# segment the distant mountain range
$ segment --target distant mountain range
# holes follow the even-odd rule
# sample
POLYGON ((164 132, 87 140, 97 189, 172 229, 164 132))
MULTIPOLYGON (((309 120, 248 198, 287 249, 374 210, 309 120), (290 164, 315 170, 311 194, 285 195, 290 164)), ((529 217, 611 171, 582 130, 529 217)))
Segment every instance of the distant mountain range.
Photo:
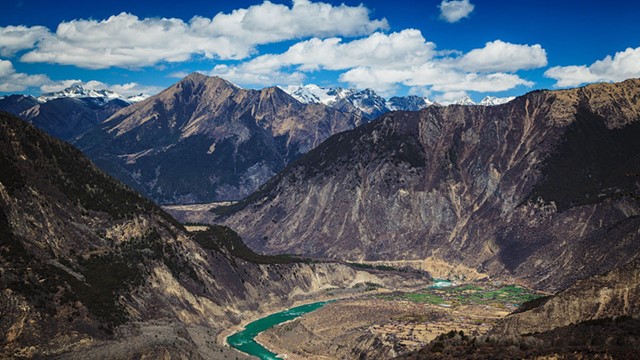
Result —
POLYGON ((82 83, 76 83, 67 88, 57 92, 52 92, 43 94, 37 98, 38 102, 43 103, 54 99, 67 98, 92 99, 97 105, 104 105, 111 101, 116 99, 128 102, 129 103, 133 103, 141 101, 149 97, 149 95, 141 94, 126 97, 115 92, 107 89, 93 90, 95 89, 86 89, 82 83))
POLYGON ((0 98, 0 109, 19 116, 57 138, 72 142, 88 131, 95 128, 98 124, 119 110, 131 104, 144 99, 146 96, 142 94, 130 97, 126 97, 109 90, 88 90, 80 82, 58 92, 46 93, 36 98, 28 95, 11 95, 0 98))
MULTIPOLYGON (((397 97, 386 99, 377 94, 374 90, 370 89, 359 90, 353 89, 346 89, 339 87, 322 87, 312 84, 301 86, 290 86, 282 89, 302 103, 321 103, 344 111, 361 112, 363 116, 369 119, 373 119, 387 112, 400 110, 403 111, 415 111, 420 110, 429 106, 441 106, 440 104, 425 97, 413 95, 397 97)), ((490 106, 499 105, 515 99, 515 97, 500 98, 488 96, 483 99, 477 104, 469 97, 465 96, 454 101, 453 104, 460 105, 475 105, 490 106)))

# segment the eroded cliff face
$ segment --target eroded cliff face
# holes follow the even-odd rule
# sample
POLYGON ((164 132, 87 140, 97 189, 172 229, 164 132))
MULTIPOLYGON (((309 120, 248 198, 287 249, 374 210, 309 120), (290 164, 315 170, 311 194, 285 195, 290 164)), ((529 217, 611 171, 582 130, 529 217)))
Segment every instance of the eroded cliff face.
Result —
POLYGON ((611 269, 637 256, 640 249, 640 121, 640 80, 629 80, 618 84, 599 84, 577 89, 558 91, 535 91, 503 105, 490 107, 468 106, 431 107, 419 112, 396 112, 351 131, 334 136, 290 166, 241 203, 212 210, 221 216, 218 221, 237 229, 253 249, 273 253, 300 253, 313 256, 357 260, 420 260, 429 258, 494 276, 515 277, 539 288, 554 290, 566 287, 577 279, 611 269))
POLYGON ((195 359, 212 357, 221 350, 214 336, 225 328, 268 311, 289 306, 295 302, 326 295, 327 290, 371 282, 392 287, 419 284, 428 278, 396 272, 369 272, 334 263, 306 263, 284 258, 263 257, 247 250, 229 229, 217 228, 213 231, 192 234, 152 203, 98 170, 77 150, 68 144, 52 139, 22 120, 0 113, 0 271, 0 357, 125 358, 141 356, 179 356, 195 359))
POLYGON ((640 260, 635 260, 627 264, 615 269, 606 274, 595 276, 578 281, 565 290, 549 298, 540 301, 530 309, 512 314, 500 321, 493 330, 493 334, 505 336, 542 333, 571 325, 594 320, 622 317, 640 317, 640 260))

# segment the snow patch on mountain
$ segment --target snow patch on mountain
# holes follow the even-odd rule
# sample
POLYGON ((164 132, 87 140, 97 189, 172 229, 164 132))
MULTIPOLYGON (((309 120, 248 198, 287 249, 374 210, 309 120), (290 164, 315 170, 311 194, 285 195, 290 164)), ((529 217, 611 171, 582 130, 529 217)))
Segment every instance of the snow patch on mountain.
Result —
POLYGON ((369 118, 373 118, 390 111, 401 110, 419 110, 428 106, 437 105, 434 101, 426 98, 413 95, 404 97, 394 97, 390 99, 386 99, 377 94, 374 90, 370 89, 359 90, 353 89, 346 89, 339 87, 323 87, 313 84, 309 84, 301 86, 289 86, 281 89, 299 101, 306 104, 311 103, 320 103, 340 109, 347 110, 350 108, 354 108, 360 111, 369 118))
POLYGON ((464 96, 458 99, 453 102, 454 105, 476 105, 476 104, 471 98, 467 96, 464 96))
POLYGON ((481 100, 478 104, 480 105, 487 106, 492 106, 504 104, 509 102, 515 99, 515 97, 513 96, 501 98, 489 96, 487 96, 481 100))
POLYGON ((111 101, 117 99, 132 103, 138 102, 144 100, 150 96, 142 94, 126 97, 108 89, 102 89, 98 90, 85 88, 82 83, 76 83, 67 88, 57 92, 52 92, 43 94, 36 99, 42 103, 47 102, 51 100, 65 98, 92 99, 95 104, 100 105, 105 105, 111 101))

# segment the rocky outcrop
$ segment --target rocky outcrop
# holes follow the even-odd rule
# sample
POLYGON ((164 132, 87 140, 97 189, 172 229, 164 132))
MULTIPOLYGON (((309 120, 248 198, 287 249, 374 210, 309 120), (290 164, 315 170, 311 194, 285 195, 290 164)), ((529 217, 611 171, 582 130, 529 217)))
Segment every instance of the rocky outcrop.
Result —
POLYGON ((286 257, 266 257, 251 252, 230 228, 218 227, 192 234, 150 201, 100 171, 76 149, 65 143, 55 140, 23 121, 4 113, 0 114, 0 290, 0 357, 117 358, 176 356, 194 359, 212 358, 222 349, 214 337, 224 328, 309 298, 326 296, 327 290, 350 287, 365 281, 395 287, 403 284, 416 285, 427 279, 418 274, 358 270, 343 264, 300 261, 286 257))
POLYGON ((595 276, 578 281, 565 290, 549 298, 542 299, 526 306, 521 310, 504 318, 495 327, 493 331, 494 335, 503 336, 522 335, 545 332, 575 324, 591 321, 621 317, 631 317, 640 318, 640 260, 635 260, 627 264, 615 269, 606 274, 595 276))
POLYGON ((429 258, 494 276, 515 277, 531 285, 548 290, 562 289, 578 279, 612 269, 640 254, 640 102, 640 80, 629 80, 618 84, 596 84, 577 89, 557 91, 535 91, 502 105, 430 107, 419 112, 394 112, 352 131, 335 135, 291 165, 246 199, 234 205, 212 209, 220 217, 217 221, 236 228, 252 248, 269 253, 300 253, 312 256, 356 260, 423 260, 429 258))
POLYGON ((76 143, 99 167, 160 203, 198 203, 222 200, 238 200, 252 192, 290 162, 319 144, 330 135, 353 128, 361 123, 361 116, 339 111, 321 104, 302 104, 276 86, 258 91, 242 89, 218 77, 210 77, 194 73, 155 96, 121 110, 76 143))

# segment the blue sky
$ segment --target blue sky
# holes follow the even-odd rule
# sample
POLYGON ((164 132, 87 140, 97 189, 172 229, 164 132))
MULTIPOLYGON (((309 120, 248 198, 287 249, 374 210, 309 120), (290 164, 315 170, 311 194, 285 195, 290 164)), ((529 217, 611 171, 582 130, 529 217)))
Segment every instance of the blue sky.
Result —
POLYGON ((152 94, 194 71, 221 76, 244 87, 257 88, 274 85, 295 85, 313 83, 326 86, 370 87, 384 95, 420 94, 445 102, 467 94, 476 100, 488 95, 501 96, 518 95, 534 89, 578 86, 584 83, 621 80, 640 75, 640 2, 555 1, 483 1, 477 0, 441 1, 310 1, 185 1, 181 2, 119 1, 90 2, 21 0, 5 3, 0 18, 0 93, 39 93, 61 89, 78 80, 93 88, 108 88, 129 95, 141 92, 152 94))

